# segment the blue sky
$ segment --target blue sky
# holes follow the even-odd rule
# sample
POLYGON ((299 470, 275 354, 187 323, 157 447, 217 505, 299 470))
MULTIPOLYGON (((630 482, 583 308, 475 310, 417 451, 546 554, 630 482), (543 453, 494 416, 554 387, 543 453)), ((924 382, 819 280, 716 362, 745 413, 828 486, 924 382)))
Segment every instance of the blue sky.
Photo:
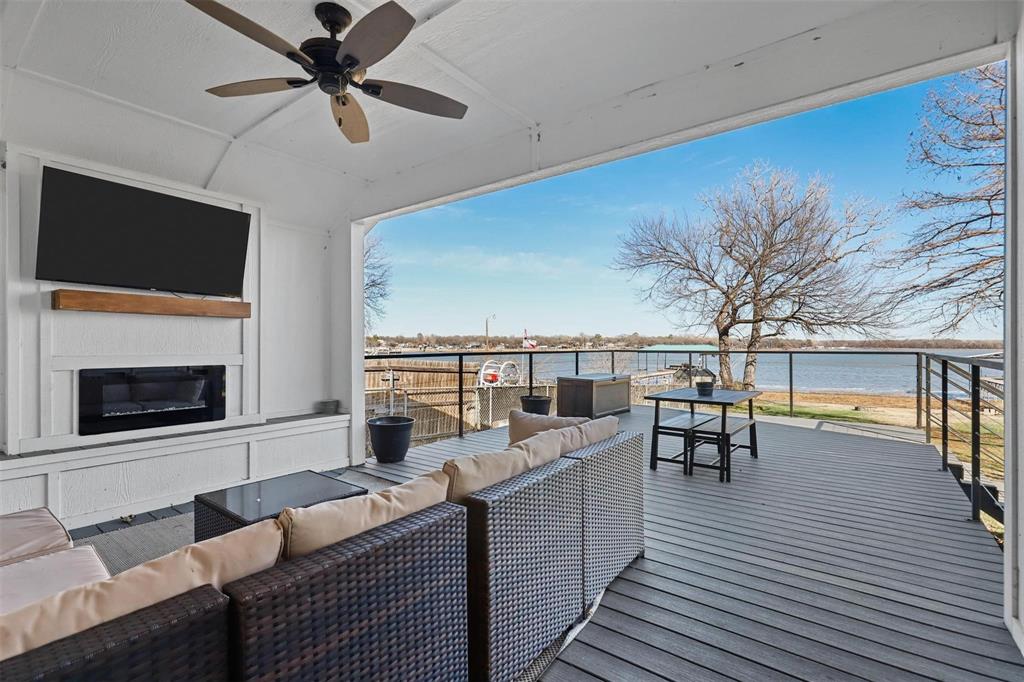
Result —
MULTIPOLYGON (((832 180, 835 200, 858 195, 894 207, 904 192, 933 186, 939 181, 921 170, 908 168, 908 138, 920 119, 921 105, 929 89, 944 88, 942 78, 627 159, 385 221, 373 230, 383 242, 393 264, 392 293, 385 318, 373 330, 380 334, 483 334, 484 318, 493 313, 492 333, 518 335, 526 328, 532 334, 687 333, 637 296, 637 284, 625 273, 610 268, 621 238, 634 218, 655 213, 700 215, 696 197, 702 191, 729 184, 742 167, 757 159, 797 172, 803 180, 818 172, 832 180)), ((963 338, 998 338, 1002 330, 989 320, 968 324, 958 335, 963 338)), ((894 240, 913 228, 918 219, 903 216, 889 224, 888 232, 894 240)), ((932 337, 927 326, 893 330, 893 337, 932 337)))

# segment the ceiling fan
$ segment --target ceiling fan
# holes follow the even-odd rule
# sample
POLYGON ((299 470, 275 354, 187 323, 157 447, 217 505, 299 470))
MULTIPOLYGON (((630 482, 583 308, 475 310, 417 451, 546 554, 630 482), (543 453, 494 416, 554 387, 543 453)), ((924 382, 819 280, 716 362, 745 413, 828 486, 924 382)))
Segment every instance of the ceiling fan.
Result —
POLYGON ((410 85, 388 81, 366 79, 366 70, 387 56, 407 37, 415 22, 415 18, 395 2, 390 1, 371 11, 350 29, 342 41, 336 37, 352 23, 351 13, 334 2, 321 2, 315 6, 315 15, 331 37, 316 37, 303 41, 298 48, 248 18, 213 0, 185 0, 191 5, 220 22, 293 61, 305 70, 309 78, 281 77, 243 81, 209 88, 207 92, 220 97, 244 96, 302 88, 314 83, 329 96, 333 117, 340 130, 351 143, 360 143, 369 141, 369 128, 365 113, 348 88, 357 89, 367 96, 405 108, 442 117, 462 119, 468 106, 443 95, 410 85))

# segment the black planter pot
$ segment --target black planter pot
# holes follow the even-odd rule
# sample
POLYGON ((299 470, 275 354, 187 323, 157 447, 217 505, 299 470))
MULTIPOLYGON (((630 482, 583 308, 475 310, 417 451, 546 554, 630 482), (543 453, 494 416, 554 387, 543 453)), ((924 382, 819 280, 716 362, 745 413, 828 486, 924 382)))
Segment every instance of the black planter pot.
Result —
POLYGON ((372 448, 377 461, 383 463, 394 463, 403 461, 409 448, 415 419, 411 417, 399 416, 383 416, 368 419, 367 422, 372 448))
POLYGON ((525 395, 520 397, 522 411, 533 414, 546 415, 550 414, 551 398, 547 396, 525 395))

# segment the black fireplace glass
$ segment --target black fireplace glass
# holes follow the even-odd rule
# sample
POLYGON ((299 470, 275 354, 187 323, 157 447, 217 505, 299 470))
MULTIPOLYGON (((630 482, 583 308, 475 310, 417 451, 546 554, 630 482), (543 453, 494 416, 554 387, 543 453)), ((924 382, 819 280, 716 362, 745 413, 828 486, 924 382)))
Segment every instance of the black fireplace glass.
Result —
POLYGON ((79 371, 79 435, 89 435, 219 420, 225 419, 225 365, 213 366, 152 367, 136 368, 86 369, 79 371))

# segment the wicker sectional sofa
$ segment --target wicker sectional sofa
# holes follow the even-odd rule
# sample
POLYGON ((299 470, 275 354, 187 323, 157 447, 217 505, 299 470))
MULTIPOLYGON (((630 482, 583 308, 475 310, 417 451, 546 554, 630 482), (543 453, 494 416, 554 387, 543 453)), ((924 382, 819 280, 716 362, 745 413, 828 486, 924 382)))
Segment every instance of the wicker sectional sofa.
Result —
POLYGON ((9 682, 21 680, 212 680, 424 679, 458 681, 467 679, 466 620, 466 511, 457 505, 441 503, 335 544, 225 585, 222 592, 207 585, 0 662, 0 679, 9 682))
POLYGON ((99 680, 504 680, 516 679, 583 617, 593 600, 643 548, 642 435, 623 433, 561 455, 546 463, 466 495, 458 504, 444 501, 362 533, 215 588, 209 584, 0 662, 0 680, 99 680))
POLYGON ((620 433, 610 438, 568 453, 557 460, 474 493, 463 502, 468 511, 469 615, 470 680, 515 680, 534 660, 582 618, 590 604, 631 561, 643 553, 643 436, 638 433, 620 433))

